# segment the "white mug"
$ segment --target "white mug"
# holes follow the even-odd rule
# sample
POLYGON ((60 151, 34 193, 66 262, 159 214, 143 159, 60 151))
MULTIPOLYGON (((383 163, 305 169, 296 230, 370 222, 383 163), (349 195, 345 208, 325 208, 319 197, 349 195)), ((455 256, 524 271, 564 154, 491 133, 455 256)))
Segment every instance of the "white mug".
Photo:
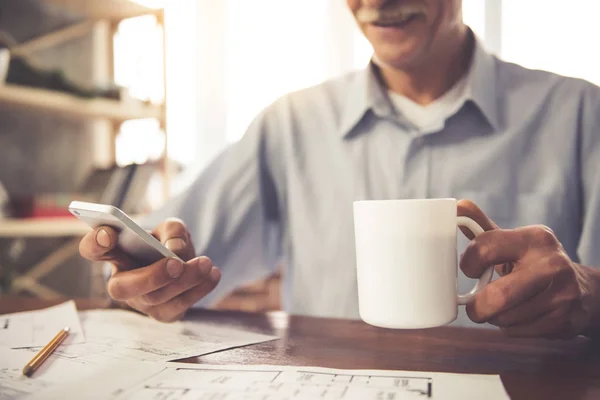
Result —
POLYGON ((486 270, 472 290, 464 295, 457 294, 457 226, 467 227, 476 236, 484 231, 476 222, 467 217, 457 217, 456 199, 418 199, 414 200, 379 200, 354 202, 354 222, 357 268, 359 310, 361 318, 369 324, 386 328, 407 329, 426 328, 444 325, 456 319, 459 305, 466 304, 492 280, 493 266, 486 270))

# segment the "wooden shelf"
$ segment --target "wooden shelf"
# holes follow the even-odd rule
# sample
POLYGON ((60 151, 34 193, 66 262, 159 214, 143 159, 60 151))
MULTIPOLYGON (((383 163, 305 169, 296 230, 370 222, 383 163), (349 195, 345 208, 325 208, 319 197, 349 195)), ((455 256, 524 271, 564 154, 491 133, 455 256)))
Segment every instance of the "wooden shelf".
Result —
POLYGON ((160 10, 147 7, 137 4, 129 0, 42 0, 46 3, 60 7, 84 18, 99 19, 106 19, 119 20, 127 18, 150 14, 158 14, 160 10))
MULTIPOLYGON (((0 218, 0 238, 35 237, 54 237, 77 236, 83 236, 92 229, 88 225, 74 217, 47 217, 43 218, 8 218, 4 219, 0 218)), ((139 224, 145 215, 141 214, 130 215, 132 220, 139 224)))
POLYGON ((12 105, 69 116, 80 118, 103 118, 118 122, 134 119, 151 118, 164 119, 163 107, 157 106, 150 106, 133 101, 131 103, 99 98, 93 99, 87 99, 61 92, 7 84, 0 86, 0 105, 12 105))
POLYGON ((91 228, 76 218, 66 217, 57 217, 55 218, 7 219, 0 219, 0 238, 33 237, 52 237, 75 236, 84 236, 91 228))

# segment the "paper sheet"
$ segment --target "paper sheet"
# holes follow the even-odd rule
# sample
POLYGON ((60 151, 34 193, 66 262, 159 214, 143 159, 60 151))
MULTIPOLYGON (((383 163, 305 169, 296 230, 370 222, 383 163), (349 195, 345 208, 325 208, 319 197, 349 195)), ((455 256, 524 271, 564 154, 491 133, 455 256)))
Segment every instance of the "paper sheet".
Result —
MULTIPOLYGON (((230 348, 276 339, 276 337, 200 322, 181 322, 170 324, 164 324, 132 312, 121 310, 93 310, 79 313, 83 328, 86 333, 86 343, 60 346, 54 353, 31 378, 24 377, 21 372, 26 363, 36 354, 39 348, 31 348, 15 350, 0 349, 0 399, 19 398, 37 394, 49 389, 56 388, 60 390, 70 383, 82 382, 86 386, 95 382, 101 382, 101 387, 106 382, 96 380, 102 375, 113 384, 127 386, 147 377, 152 372, 158 372, 164 368, 163 361, 190 357, 230 348)), ((87 398, 93 394, 82 388, 83 393, 71 392, 66 398, 71 398, 77 393, 77 398, 87 398)))
MULTIPOLYGON (((26 363, 37 353, 31 349, 12 350, 8 349, 0 349, 0 400, 17 399, 26 398, 31 395, 36 396, 40 393, 44 393, 48 390, 69 390, 69 395, 61 400, 72 398, 86 398, 85 394, 76 397, 76 393, 68 389, 70 384, 81 382, 94 382, 97 376, 109 376, 113 384, 125 385, 145 379, 163 368, 162 363, 144 363, 140 362, 130 363, 116 360, 99 364, 77 360, 64 359, 60 357, 52 356, 35 372, 31 379, 22 375, 22 370, 26 363)), ((40 398, 53 398, 42 394, 40 398)))
POLYGON ((86 342, 74 301, 68 301, 59 305, 40 310, 0 315, 0 346, 12 348, 18 348, 44 346, 66 326, 70 327, 70 332, 67 338, 64 340, 63 345, 86 342))
POLYGON ((97 383, 81 383, 56 390, 41 393, 35 398, 62 399, 86 392, 86 399, 173 400, 215 399, 224 400, 235 400, 239 399, 256 400, 260 399, 279 400, 313 399, 372 400, 434 399, 455 400, 473 399, 502 400, 509 399, 498 375, 477 375, 375 370, 345 370, 309 367, 257 366, 212 366, 192 364, 168 363, 160 370, 153 371, 144 378, 122 384, 113 382, 110 375, 97 377, 97 383))
POLYGON ((276 339, 276 337, 232 328, 230 327, 199 322, 180 322, 165 324, 135 313, 122 310, 94 310, 79 313, 86 336, 86 343, 60 347, 55 353, 61 357, 76 360, 90 360, 111 359, 135 361, 168 361, 197 356, 217 351, 276 339))

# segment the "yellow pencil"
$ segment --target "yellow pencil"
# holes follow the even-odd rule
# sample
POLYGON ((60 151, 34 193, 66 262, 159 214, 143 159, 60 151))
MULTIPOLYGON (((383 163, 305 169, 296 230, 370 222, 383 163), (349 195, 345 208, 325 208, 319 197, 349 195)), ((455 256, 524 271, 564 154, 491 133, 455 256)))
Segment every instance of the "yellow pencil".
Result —
POLYGON ((23 375, 30 377, 42 364, 52 353, 64 340, 68 336, 70 329, 69 327, 65 327, 30 361, 26 365, 23 370, 23 375))

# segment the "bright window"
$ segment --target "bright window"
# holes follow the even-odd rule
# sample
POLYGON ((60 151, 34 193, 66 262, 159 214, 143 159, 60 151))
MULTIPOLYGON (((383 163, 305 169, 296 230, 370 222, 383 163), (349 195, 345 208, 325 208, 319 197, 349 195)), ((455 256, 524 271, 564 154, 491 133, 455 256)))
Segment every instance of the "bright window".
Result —
MULTIPOLYGON (((158 25, 154 16, 142 16, 122 21, 114 38, 114 46, 115 52, 114 61, 115 83, 128 89, 129 95, 133 98, 153 104, 162 104, 164 100, 163 69, 163 51, 162 28, 158 25)), ((134 162, 140 163, 159 158, 163 152, 164 144, 164 138, 157 120, 133 120, 123 123, 116 142, 116 160, 118 165, 126 165, 134 162)))
POLYGON ((571 0, 567 2, 560 0, 504 0, 502 10, 502 58, 530 68, 547 70, 569 76, 583 78, 600 85, 600 58, 598 54, 596 41, 600 34, 600 25, 597 18, 600 13, 600 2, 589 0, 571 0))
POLYGON ((474 32, 481 40, 485 40, 485 8, 486 0, 463 0, 463 20, 474 32))
POLYGON ((325 79, 327 70, 325 63, 327 59, 326 18, 327 3, 322 0, 289 1, 273 0, 254 0, 250 1, 224 0, 227 4, 226 13, 225 71, 227 120, 226 121, 227 141, 232 142, 240 138, 253 118, 266 106, 285 93, 316 84, 325 79))

